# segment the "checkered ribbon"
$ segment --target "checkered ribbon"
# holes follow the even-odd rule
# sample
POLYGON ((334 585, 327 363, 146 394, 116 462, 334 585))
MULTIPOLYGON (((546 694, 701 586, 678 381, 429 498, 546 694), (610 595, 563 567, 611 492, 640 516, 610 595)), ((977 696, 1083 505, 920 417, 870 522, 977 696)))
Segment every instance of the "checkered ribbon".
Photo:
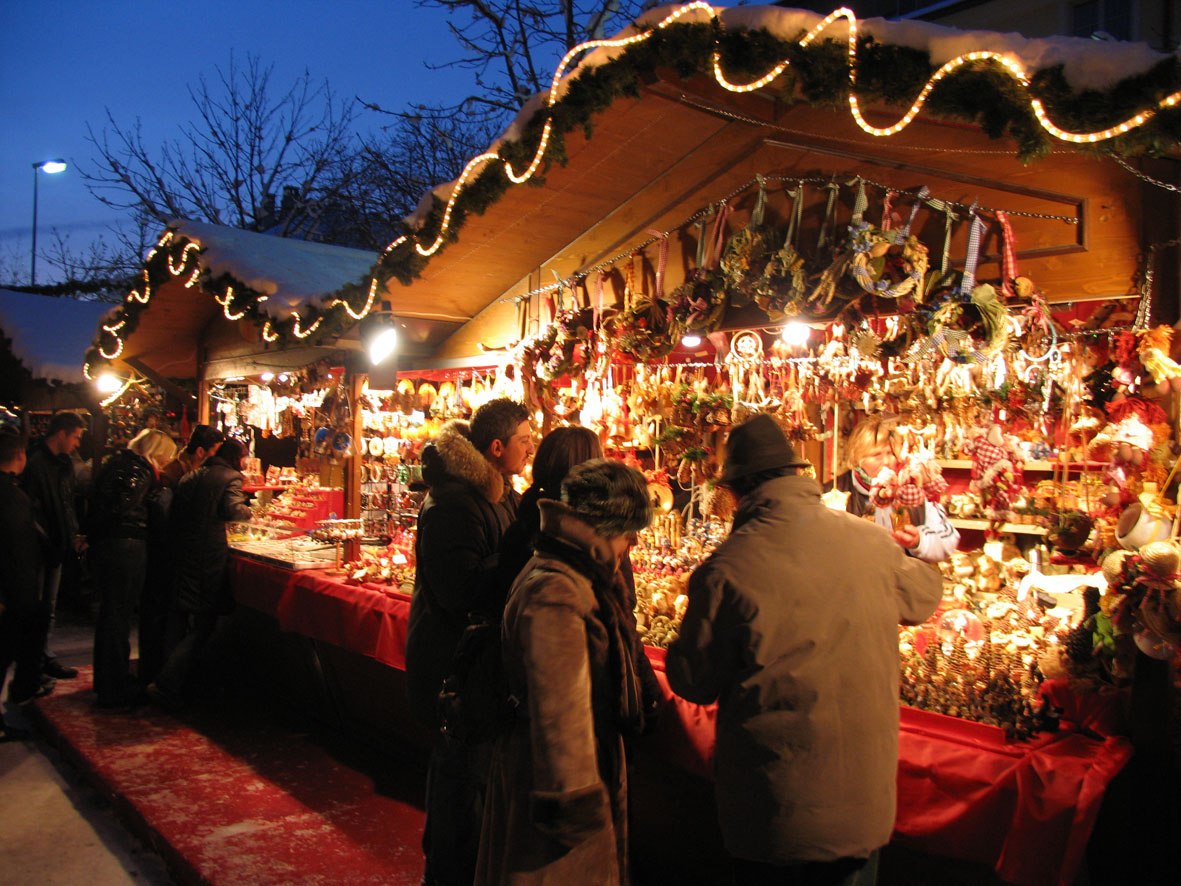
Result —
POLYGON ((882 221, 880 226, 883 231, 890 230, 892 222, 891 216, 892 204, 893 199, 896 195, 894 191, 887 190, 884 200, 883 206, 882 221))
POLYGON ((1017 275, 1017 265, 1015 240, 1008 214, 1002 210, 997 210, 995 214, 1002 230, 1002 293, 1007 298, 1013 298, 1016 294, 1013 288, 1013 281, 1017 275))
POLYGON ((910 215, 906 223, 895 233, 894 242, 897 245, 903 245, 909 237, 917 213, 922 206, 926 197, 929 193, 929 188, 924 185, 918 192, 916 200, 911 209, 910 215))
POLYGON ((971 215, 972 220, 970 226, 966 258, 960 292, 965 295, 970 294, 976 283, 976 269, 979 257, 979 249, 981 240, 985 227, 983 220, 973 211, 971 215))

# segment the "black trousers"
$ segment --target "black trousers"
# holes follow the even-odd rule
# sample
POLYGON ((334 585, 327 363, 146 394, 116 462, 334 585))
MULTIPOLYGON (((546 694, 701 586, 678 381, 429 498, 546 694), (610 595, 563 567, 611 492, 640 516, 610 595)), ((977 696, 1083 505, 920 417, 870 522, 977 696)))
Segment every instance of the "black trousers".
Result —
POLYGON ((428 765, 426 792, 426 816, 423 835, 425 866, 422 882, 423 886, 470 886, 474 879, 479 846, 487 781, 491 760, 492 742, 469 746, 449 739, 441 739, 433 747, 428 765))
POLYGON ((200 653, 214 632, 219 618, 217 612, 194 613, 173 609, 168 617, 165 658, 164 663, 154 681, 156 686, 166 695, 178 702, 183 698, 187 684, 197 665, 200 653))
POLYGON ((49 607, 42 602, 28 608, 6 607, 0 615, 0 684, 2 684, 9 667, 16 663, 15 672, 9 687, 10 700, 31 697, 39 687, 41 678, 43 649, 49 626, 49 607))
POLYGON ((129 672, 131 623, 143 589, 147 558, 147 542, 142 539, 99 539, 90 548, 89 552, 95 585, 100 600, 94 646, 94 687, 100 704, 114 705, 131 701, 133 695, 129 672))
POLYGON ((164 663, 166 651, 166 637, 168 618, 172 605, 172 575, 170 565, 161 553, 153 550, 149 544, 148 561, 143 591, 139 605, 138 631, 139 643, 139 657, 137 673, 142 686, 154 682, 164 663))

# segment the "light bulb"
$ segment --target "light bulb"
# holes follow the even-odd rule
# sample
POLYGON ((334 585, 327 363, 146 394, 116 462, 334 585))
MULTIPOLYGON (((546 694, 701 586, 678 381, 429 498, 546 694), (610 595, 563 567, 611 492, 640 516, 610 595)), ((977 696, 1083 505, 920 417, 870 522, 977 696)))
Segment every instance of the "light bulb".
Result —
POLYGON ((781 335, 784 342, 788 344, 797 346, 805 344, 808 340, 811 334, 811 328, 806 324, 796 321, 786 324, 781 335))
POLYGON ((278 382, 284 383, 289 380, 289 376, 287 373, 283 373, 278 376, 278 382))
POLYGON ((122 384, 118 377, 108 372, 100 374, 95 382, 96 387, 99 392, 105 394, 109 394, 119 390, 122 384))
POLYGON ((685 334, 681 340, 681 345, 687 348, 691 348, 699 346, 702 342, 702 338, 695 334, 685 334))
POLYGON ((269 372, 263 372, 260 376, 261 382, 268 383, 274 379, 274 374, 268 371, 269 372))
POLYGON ((381 363, 394 353, 397 343, 397 331, 391 327, 385 327, 374 337, 369 346, 369 355, 371 364, 376 365, 381 363))

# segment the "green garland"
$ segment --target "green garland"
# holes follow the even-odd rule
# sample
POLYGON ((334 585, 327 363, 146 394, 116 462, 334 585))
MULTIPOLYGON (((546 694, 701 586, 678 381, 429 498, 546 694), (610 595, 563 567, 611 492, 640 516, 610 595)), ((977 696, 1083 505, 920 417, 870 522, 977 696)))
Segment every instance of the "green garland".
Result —
MULTIPOLYGON (((532 161, 548 117, 553 123, 541 170, 528 183, 543 186, 545 170, 567 162, 565 137, 576 130, 591 138, 595 116, 618 99, 640 96, 642 85, 670 70, 681 79, 710 74, 710 57, 716 46, 729 77, 756 79, 786 58, 791 62, 779 80, 781 99, 790 104, 801 101, 817 107, 838 107, 849 100, 849 69, 844 43, 828 39, 802 46, 763 30, 723 29, 717 20, 702 24, 674 23, 627 49, 610 62, 578 73, 559 102, 532 115, 519 140, 501 145, 498 155, 519 170, 532 161)), ((1017 143, 1016 156, 1025 162, 1036 159, 1058 144, 1037 122, 1019 85, 990 62, 971 62, 941 80, 931 92, 924 111, 931 116, 977 124, 993 139, 1008 135, 1017 143)), ((1064 78, 1061 65, 1033 73, 1029 93, 1042 100, 1051 117, 1071 132, 1103 129, 1161 101, 1181 87, 1181 62, 1173 55, 1147 71, 1124 79, 1107 91, 1074 91, 1064 78)), ((908 108, 936 69, 927 51, 884 44, 863 36, 857 50, 857 95, 863 100, 898 108, 908 108)), ((1181 143, 1181 107, 1160 109, 1143 125, 1119 137, 1074 148, 1088 154, 1157 155, 1181 143)), ((409 239, 382 256, 370 271, 381 290, 393 279, 410 286, 430 261, 413 244, 433 242, 441 228, 445 203, 437 198, 419 230, 403 229, 409 239)), ((441 249, 455 240, 469 214, 483 214, 511 187, 499 163, 490 163, 461 191, 455 202, 441 249)), ((258 294, 228 277, 210 280, 203 274, 199 283, 207 293, 221 297, 226 282, 235 287, 234 309, 261 324, 269 317, 257 305, 258 294)), ((347 329, 353 321, 340 305, 323 311, 312 307, 302 321, 309 325, 322 319, 314 336, 300 340, 304 344, 322 341, 347 329)), ((367 299, 369 280, 345 285, 329 298, 343 298, 358 309, 367 299)), ((153 287, 169 277, 162 248, 143 266, 153 287)), ((143 305, 126 301, 121 312, 125 335, 133 331, 143 305)), ((293 342, 292 321, 271 321, 279 346, 293 342)), ((89 363, 98 364, 102 333, 86 356, 89 363)), ((183 238, 169 246, 175 258, 183 247, 183 238)))

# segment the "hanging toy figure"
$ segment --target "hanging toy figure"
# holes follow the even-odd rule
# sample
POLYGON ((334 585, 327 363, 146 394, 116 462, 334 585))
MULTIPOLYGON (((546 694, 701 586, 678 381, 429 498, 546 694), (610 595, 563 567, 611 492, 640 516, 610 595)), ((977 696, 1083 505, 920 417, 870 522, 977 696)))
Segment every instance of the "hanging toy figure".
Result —
POLYGON ((1012 505, 1018 496, 1022 485, 1023 456, 1012 438, 1006 438, 998 424, 992 424, 987 430, 978 428, 973 430, 964 444, 963 451, 972 456, 971 487, 979 496, 987 517, 991 524, 990 531, 995 533, 1000 525, 1012 518, 1012 505))
POLYGON ((1173 392, 1181 391, 1181 366, 1169 357, 1173 330, 1169 327, 1163 325, 1152 329, 1145 330, 1140 337, 1137 350, 1141 363, 1157 384, 1156 393, 1163 396, 1173 392))

